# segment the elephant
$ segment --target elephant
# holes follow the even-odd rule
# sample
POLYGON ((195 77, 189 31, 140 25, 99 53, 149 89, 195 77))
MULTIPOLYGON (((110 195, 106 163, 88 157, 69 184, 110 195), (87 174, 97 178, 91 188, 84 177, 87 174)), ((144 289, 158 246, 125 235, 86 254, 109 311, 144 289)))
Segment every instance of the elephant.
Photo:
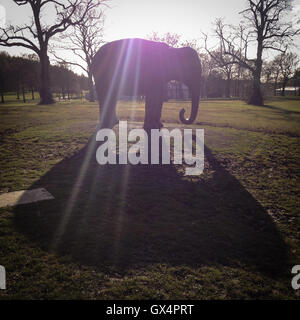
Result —
POLYGON ((200 95, 201 81, 201 64, 197 52, 193 49, 189 47, 175 48, 171 47, 164 43, 136 38, 130 39, 122 39, 107 43, 100 48, 94 56, 92 60, 91 68, 95 82, 95 87, 99 102, 100 111, 100 128, 112 128, 118 121, 116 114, 116 105, 119 95, 124 94, 130 96, 134 96, 141 95, 145 96, 145 108, 144 129, 159 129, 163 126, 160 120, 161 118, 162 106, 165 99, 165 89, 168 82, 172 80, 176 80, 185 84, 190 89, 192 100, 191 115, 186 119, 184 109, 181 110, 179 116, 182 123, 187 124, 191 124, 195 121, 197 114, 200 95))

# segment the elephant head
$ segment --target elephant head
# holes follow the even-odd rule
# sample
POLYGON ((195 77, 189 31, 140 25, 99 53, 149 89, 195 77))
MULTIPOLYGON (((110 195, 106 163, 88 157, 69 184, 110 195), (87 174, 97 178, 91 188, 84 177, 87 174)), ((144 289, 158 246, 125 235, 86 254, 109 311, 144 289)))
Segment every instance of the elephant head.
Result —
POLYGON ((177 48, 171 48, 169 47, 168 51, 169 51, 167 64, 168 74, 169 80, 176 80, 181 82, 187 85, 190 91, 192 99, 192 103, 191 112, 189 118, 185 117, 186 110, 181 108, 180 115, 180 121, 185 124, 192 124, 195 120, 197 116, 200 96, 201 84, 201 64, 197 52, 193 49, 189 47, 177 48))

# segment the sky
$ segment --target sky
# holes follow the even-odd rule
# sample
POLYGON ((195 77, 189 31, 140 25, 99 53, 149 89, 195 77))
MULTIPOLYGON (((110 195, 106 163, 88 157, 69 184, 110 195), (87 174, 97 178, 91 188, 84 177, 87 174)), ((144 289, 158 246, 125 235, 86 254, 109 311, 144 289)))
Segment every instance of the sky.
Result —
MULTIPOLYGON (((104 9, 106 17, 104 33, 105 41, 110 41, 123 38, 138 37, 143 38, 155 31, 162 33, 168 32, 180 34, 183 40, 199 39, 200 40, 203 32, 210 34, 212 31, 212 24, 216 18, 223 17, 226 23, 237 24, 241 19, 239 12, 245 8, 246 0, 109 0, 109 8, 104 9)), ((4 11, 6 15, 6 19, 7 23, 17 24, 22 24, 28 21, 31 11, 29 6, 18 7, 12 0, 0 0, 0 19, 4 11)), ((300 0, 294 0, 293 20, 296 16, 300 17, 300 0)), ((0 50, 6 50, 13 54, 29 53, 21 48, 12 48, 6 49, 0 46, 0 50)), ((45 11, 45 18, 50 21, 53 17, 53 11, 45 11)), ((300 38, 296 42, 298 47, 293 50, 300 53, 300 38)))
POLYGON ((204 0, 154 0, 150 1, 138 0, 113 0, 111 4, 110 12, 107 11, 107 37, 114 39, 125 37, 144 37, 154 31, 158 31, 162 33, 166 32, 170 32, 181 34, 185 38, 195 38, 200 36, 201 30, 206 30, 210 28, 210 24, 218 17, 227 17, 232 21, 238 21, 238 12, 243 9, 243 0, 204 0))

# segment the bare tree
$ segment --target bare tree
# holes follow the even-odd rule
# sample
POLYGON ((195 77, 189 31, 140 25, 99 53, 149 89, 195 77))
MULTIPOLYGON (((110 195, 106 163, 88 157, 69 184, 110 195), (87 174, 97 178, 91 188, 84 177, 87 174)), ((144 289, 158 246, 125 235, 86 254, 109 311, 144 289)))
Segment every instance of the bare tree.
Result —
POLYGON ((50 83, 49 68, 50 64, 48 55, 49 41, 56 35, 65 31, 71 26, 75 26, 83 21, 89 11, 99 6, 99 5, 106 0, 10 0, 21 6, 27 5, 31 7, 32 15, 31 22, 28 24, 16 26, 9 26, 6 28, 0 28, 0 45, 8 47, 17 46, 32 50, 38 55, 40 62, 40 92, 41 104, 49 104, 54 102, 50 88, 50 83), (56 19, 52 24, 48 24, 43 14, 41 14, 47 10, 54 10, 56 19), (76 13, 81 12, 79 16, 76 13))
POLYGON ((295 87, 295 91, 297 92, 298 90, 298 96, 300 96, 300 69, 297 69, 294 74, 291 80, 292 85, 295 87))
POLYGON ((276 65, 278 65, 279 76, 281 81, 282 88, 281 93, 282 96, 285 96, 285 89, 287 85, 289 80, 293 77, 295 70, 299 62, 298 57, 296 54, 290 52, 288 53, 283 53, 276 57, 275 59, 276 65))
POLYGON ((154 41, 164 42, 168 45, 172 47, 178 47, 182 44, 180 42, 181 36, 175 33, 172 33, 168 32, 162 35, 161 35, 157 32, 152 32, 152 34, 147 36, 147 39, 154 41))
MULTIPOLYGON (((89 90, 89 101, 95 101, 94 93, 93 76, 91 70, 91 62, 93 57, 99 48, 104 43, 103 39, 104 21, 104 12, 100 8, 96 8, 89 11, 81 22, 73 26, 65 33, 60 35, 59 43, 64 43, 63 45, 55 46, 51 52, 55 57, 57 59, 71 65, 80 67, 88 76, 89 90), (71 61, 61 57, 56 53, 57 49, 70 50, 77 59, 71 61)), ((74 17, 79 20, 82 14, 83 8, 75 13, 74 17)))
POLYGON ((225 77, 226 78, 225 95, 228 99, 231 95, 231 82, 234 70, 234 63, 232 63, 233 59, 231 56, 223 54, 222 50, 218 50, 214 51, 207 51, 215 64, 215 67, 219 69, 225 77))
POLYGON ((202 77, 201 92, 201 96, 202 98, 206 98, 208 95, 208 80, 215 66, 215 64, 214 62, 208 54, 204 53, 200 53, 199 55, 201 63, 202 71, 202 77))
POLYGON ((0 71, 1 69, 0 76, 0 87, 1 103, 5 103, 4 97, 4 93, 6 89, 7 84, 7 80, 8 80, 5 75, 6 73, 9 74, 11 73, 11 69, 10 65, 9 56, 6 52, 0 52, 0 71))
POLYGON ((297 66, 299 62, 298 56, 295 54, 290 52, 288 53, 281 53, 277 55, 274 59, 269 62, 265 62, 263 68, 263 75, 267 83, 273 83, 274 87, 274 93, 276 96, 277 92, 278 84, 280 83, 282 88, 281 95, 284 96, 285 94, 285 89, 289 81, 293 76, 297 66))
POLYGON ((283 54, 278 54, 273 60, 269 61, 265 61, 263 64, 263 69, 262 74, 265 79, 265 82, 268 83, 273 84, 274 90, 274 95, 278 94, 277 93, 278 84, 280 75, 280 70, 281 60, 283 56, 283 54))
POLYGON ((247 8, 241 12, 243 16, 244 21, 237 27, 226 25, 219 19, 216 23, 215 35, 218 37, 221 51, 223 55, 230 56, 232 59, 230 63, 238 64, 244 68, 248 69, 252 73, 253 81, 252 91, 248 103, 256 105, 263 105, 263 98, 261 90, 261 81, 263 58, 263 51, 270 49, 284 52, 292 40, 294 36, 300 34, 300 29, 295 29, 291 22, 284 20, 284 15, 292 9, 292 0, 247 0, 247 8), (252 59, 249 58, 249 49, 250 45, 255 45, 256 49, 256 56, 252 59))
POLYGON ((263 62, 262 71, 262 78, 264 82, 268 85, 273 87, 274 96, 275 94, 276 96, 276 92, 279 74, 279 68, 275 65, 274 60, 270 61, 265 61, 263 62))
POLYGON ((184 47, 190 47, 194 49, 199 55, 201 51, 201 48, 197 39, 188 39, 190 40, 185 40, 181 41, 181 46, 184 47))
MULTIPOLYGON (((222 19, 216 19, 215 24, 214 35, 216 36, 218 43, 217 49, 208 49, 207 40, 208 42, 208 36, 204 34, 205 49, 208 54, 215 65, 222 70, 222 73, 226 75, 227 81, 226 95, 228 95, 230 88, 231 77, 234 70, 236 73, 236 77, 239 82, 243 74, 245 74, 245 70, 252 71, 253 62, 254 60, 248 59, 248 54, 250 42, 250 33, 244 25, 240 24, 237 26, 233 26, 224 24, 222 19), (231 67, 236 64, 236 68, 231 67)), ((238 87, 238 91, 240 91, 238 87)))

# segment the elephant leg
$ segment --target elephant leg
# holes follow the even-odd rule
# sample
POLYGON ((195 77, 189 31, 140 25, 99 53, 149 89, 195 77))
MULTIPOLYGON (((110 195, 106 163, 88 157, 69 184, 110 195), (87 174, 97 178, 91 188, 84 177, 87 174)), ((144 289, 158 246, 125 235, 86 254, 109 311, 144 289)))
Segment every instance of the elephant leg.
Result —
POLYGON ((145 130, 154 129, 159 129, 163 126, 160 120, 161 118, 162 109, 163 101, 162 95, 158 94, 154 94, 152 93, 147 95, 146 96, 145 113, 144 128, 145 130))
MULTIPOLYGON (((163 125, 160 120, 162 111, 163 99, 156 96, 151 95, 147 95, 146 98, 145 114, 144 129, 147 132, 148 136, 148 163, 151 163, 151 157, 152 159, 151 152, 151 148, 152 144, 151 139, 151 129, 160 129, 164 126, 163 125)), ((160 164, 161 163, 161 159, 159 159, 160 164)))
POLYGON ((105 90, 105 93, 102 93, 98 94, 99 98, 100 114, 100 128, 112 128, 118 123, 118 119, 116 113, 117 96, 115 92, 113 91, 105 90))

